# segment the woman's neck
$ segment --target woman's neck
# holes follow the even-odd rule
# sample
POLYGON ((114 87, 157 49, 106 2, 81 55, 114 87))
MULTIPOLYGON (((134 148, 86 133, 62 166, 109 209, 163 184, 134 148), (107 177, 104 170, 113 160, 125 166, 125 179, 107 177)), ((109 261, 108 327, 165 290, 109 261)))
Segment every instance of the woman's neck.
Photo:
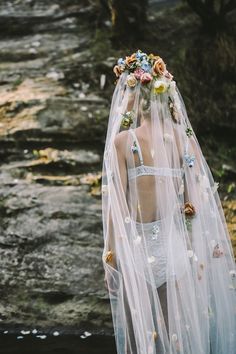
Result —
POLYGON ((141 120, 141 126, 148 128, 146 129, 151 129, 151 119, 149 118, 144 118, 142 115, 141 120))

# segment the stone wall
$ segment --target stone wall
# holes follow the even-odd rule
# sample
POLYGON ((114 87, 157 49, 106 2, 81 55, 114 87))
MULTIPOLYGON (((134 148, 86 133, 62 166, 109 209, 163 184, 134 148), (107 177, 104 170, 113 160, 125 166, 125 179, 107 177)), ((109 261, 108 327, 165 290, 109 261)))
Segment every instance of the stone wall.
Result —
POLYGON ((90 60, 93 35, 90 21, 93 17, 93 8, 80 1, 57 1, 1 1, 0 10, 0 20, 2 26, 0 44, 0 154, 1 160, 0 183, 0 320, 2 325, 10 324, 37 325, 45 327, 56 325, 111 329, 111 322, 109 302, 103 282, 103 271, 101 259, 103 242, 101 218, 101 202, 99 185, 101 177, 101 159, 108 115, 109 103, 100 87, 100 76, 102 72, 91 66, 90 60))

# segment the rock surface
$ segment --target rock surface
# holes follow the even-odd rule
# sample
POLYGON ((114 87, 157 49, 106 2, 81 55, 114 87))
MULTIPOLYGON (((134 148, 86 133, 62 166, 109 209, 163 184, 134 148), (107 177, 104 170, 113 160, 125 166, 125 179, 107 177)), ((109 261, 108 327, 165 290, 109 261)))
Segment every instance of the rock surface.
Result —
POLYGON ((49 327, 54 325, 73 326, 108 330, 112 328, 109 301, 103 281, 103 271, 101 259, 103 242, 101 216, 100 182, 101 176, 101 159, 109 106, 99 85, 100 76, 89 62, 90 50, 93 31, 87 29, 92 14, 91 7, 86 6, 82 1, 61 1, 57 3, 30 1, 2 1, 0 7, 0 17, 3 35, 0 42, 0 155, 2 163, 0 173, 0 312, 0 325, 16 325, 49 327))

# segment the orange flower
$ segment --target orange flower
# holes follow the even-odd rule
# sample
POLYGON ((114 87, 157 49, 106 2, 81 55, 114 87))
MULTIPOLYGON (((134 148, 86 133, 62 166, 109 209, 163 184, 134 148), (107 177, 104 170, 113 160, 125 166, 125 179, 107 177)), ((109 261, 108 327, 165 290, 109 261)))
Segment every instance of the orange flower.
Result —
POLYGON ((137 60, 136 57, 136 53, 134 53, 130 56, 126 56, 126 57, 125 61, 127 65, 129 65, 136 61, 137 60))
POLYGON ((112 262, 113 258, 113 252, 112 251, 108 251, 106 254, 105 259, 106 262, 108 263, 112 262))
POLYGON ((154 74, 163 75, 166 71, 166 65, 163 60, 163 59, 159 57, 155 62, 153 66, 153 70, 154 74))
POLYGON ((117 64, 113 69, 114 74, 115 72, 116 77, 119 77, 120 76, 122 71, 121 70, 119 66, 117 64))
POLYGON ((184 212, 187 217, 191 217, 195 215, 196 211, 194 206, 189 202, 186 202, 184 205, 184 212))

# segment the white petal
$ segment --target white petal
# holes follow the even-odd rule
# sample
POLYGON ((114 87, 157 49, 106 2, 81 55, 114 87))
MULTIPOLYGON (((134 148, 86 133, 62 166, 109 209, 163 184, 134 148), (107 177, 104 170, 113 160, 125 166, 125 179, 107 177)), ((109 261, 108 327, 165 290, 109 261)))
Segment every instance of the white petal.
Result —
POLYGON ((217 190, 219 186, 219 182, 215 182, 213 187, 212 188, 212 193, 214 194, 217 190))
POLYGON ((188 250, 187 253, 189 258, 192 258, 194 253, 193 252, 192 250, 188 250))
POLYGON ((177 341, 178 338, 177 334, 173 333, 175 334, 172 334, 172 341, 177 341))
POLYGON ((86 331, 85 330, 84 335, 88 336, 87 337, 92 335, 90 332, 86 331))
POLYGON ((212 247, 215 247, 216 243, 216 240, 211 240, 210 243, 212 247))
POLYGON ((179 195, 183 194, 184 190, 184 184, 181 184, 178 192, 179 195))
POLYGON ((230 270, 229 272, 231 276, 235 277, 236 275, 236 270, 230 270))
POLYGON ((105 194, 106 194, 108 190, 108 186, 104 184, 103 186, 102 184, 102 188, 100 189, 102 189, 102 193, 105 194))
POLYGON ((137 245, 141 243, 141 237, 139 236, 137 236, 136 239, 135 238, 133 242, 135 242, 133 243, 137 245))
POLYGON ((148 263, 153 263, 155 261, 155 257, 153 256, 149 257, 148 258, 148 263))
POLYGON ((198 258, 196 254, 194 254, 194 260, 197 261, 198 261, 198 258))

